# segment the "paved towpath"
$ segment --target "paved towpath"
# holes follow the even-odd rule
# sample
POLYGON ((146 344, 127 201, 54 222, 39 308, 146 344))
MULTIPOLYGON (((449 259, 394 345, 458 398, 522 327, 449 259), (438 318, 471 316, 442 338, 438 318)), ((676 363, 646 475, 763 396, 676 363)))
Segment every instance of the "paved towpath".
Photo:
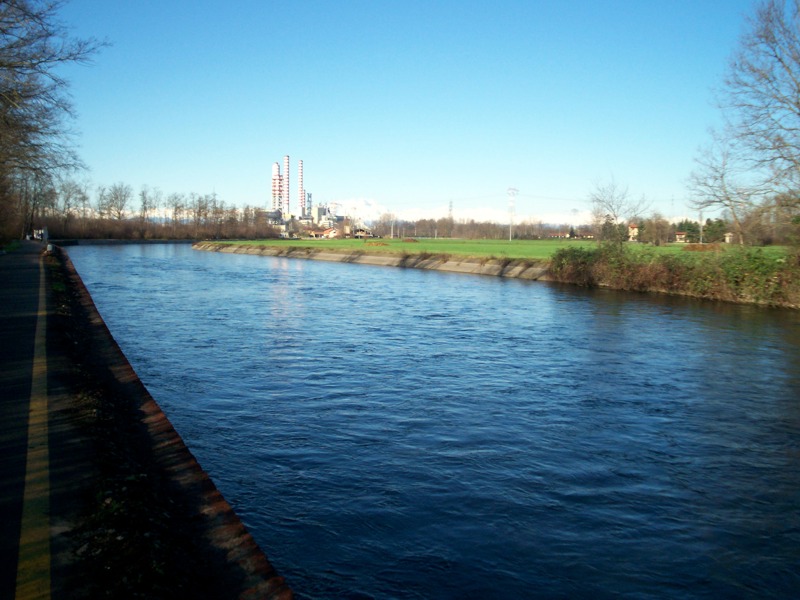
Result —
POLYGON ((0 544, 0 597, 50 597, 49 496, 46 365, 44 342, 46 319, 46 301, 43 293, 40 304, 40 288, 44 279, 40 263, 41 243, 26 241, 13 252, 0 255, 0 425, 0 544))
POLYGON ((44 248, 40 242, 24 241, 15 250, 0 255, 0 458, 0 598, 44 598, 57 597, 62 578, 70 569, 70 555, 62 534, 71 528, 77 506, 78 490, 91 479, 91 459, 68 411, 63 411, 64 401, 68 395, 63 376, 68 367, 62 355, 47 356, 47 317, 52 314, 41 255, 44 248))

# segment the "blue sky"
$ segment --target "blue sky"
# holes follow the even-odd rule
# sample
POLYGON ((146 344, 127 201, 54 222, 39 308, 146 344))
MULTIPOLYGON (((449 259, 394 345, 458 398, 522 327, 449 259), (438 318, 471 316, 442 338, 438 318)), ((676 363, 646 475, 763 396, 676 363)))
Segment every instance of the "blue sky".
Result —
POLYGON ((290 154, 292 185, 296 184, 296 159, 303 159, 305 185, 316 203, 338 202, 365 219, 387 210, 403 218, 445 217, 452 201, 454 217, 507 221, 509 187, 517 187, 516 220, 566 221, 588 209, 588 197, 597 183, 612 179, 668 216, 688 215, 686 182, 698 147, 708 142, 708 128, 720 122, 712 97, 754 5, 753 0, 393 1, 359 1, 71 0, 60 14, 76 35, 104 38, 112 44, 98 54, 90 67, 69 67, 81 154, 91 170, 85 176, 95 185, 122 182, 174 192, 215 193, 228 204, 270 206, 271 166, 290 154))

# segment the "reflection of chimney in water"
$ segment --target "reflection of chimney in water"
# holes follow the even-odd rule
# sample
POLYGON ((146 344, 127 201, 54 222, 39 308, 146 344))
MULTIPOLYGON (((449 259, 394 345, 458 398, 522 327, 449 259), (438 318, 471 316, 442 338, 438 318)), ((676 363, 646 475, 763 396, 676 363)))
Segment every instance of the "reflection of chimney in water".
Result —
POLYGON ((306 202, 305 193, 303 185, 303 161, 299 159, 298 164, 298 188, 299 208, 300 216, 306 216, 306 202))

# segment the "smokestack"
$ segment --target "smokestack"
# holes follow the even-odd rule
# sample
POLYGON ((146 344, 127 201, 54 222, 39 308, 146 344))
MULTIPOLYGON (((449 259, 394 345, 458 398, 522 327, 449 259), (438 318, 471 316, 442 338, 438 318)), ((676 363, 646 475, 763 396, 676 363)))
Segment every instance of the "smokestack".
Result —
POLYGON ((283 195, 284 215, 290 215, 290 177, 289 173, 290 165, 289 155, 284 155, 284 170, 282 192, 283 190, 283 195))
POLYGON ((275 162, 272 167, 272 210, 276 211, 281 209, 282 189, 281 181, 280 166, 278 162, 275 162))
POLYGON ((299 159, 298 164, 298 184, 299 204, 300 216, 306 216, 306 204, 305 193, 303 185, 303 161, 299 159))

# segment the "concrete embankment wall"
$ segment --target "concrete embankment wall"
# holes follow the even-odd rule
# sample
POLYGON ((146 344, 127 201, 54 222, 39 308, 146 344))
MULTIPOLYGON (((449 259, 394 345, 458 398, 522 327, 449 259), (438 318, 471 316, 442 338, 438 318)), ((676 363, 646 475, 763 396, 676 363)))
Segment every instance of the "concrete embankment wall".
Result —
MULTIPOLYGON (((191 523, 194 549, 210 563, 199 567, 209 571, 205 574, 224 590, 224 597, 252 599, 290 600, 294 595, 285 580, 277 573, 240 519, 192 454, 167 417, 140 380, 108 329, 66 252, 58 248, 69 277, 69 286, 74 290, 83 309, 82 325, 84 334, 88 337, 88 361, 97 368, 96 377, 103 380, 106 392, 114 395, 116 401, 133 407, 138 429, 142 430, 148 453, 154 463, 153 468, 170 482, 176 505, 184 507, 191 514, 185 515, 187 523, 191 523)), ((209 598, 217 593, 213 590, 208 590, 209 598)))
POLYGON ((541 263, 518 259, 486 259, 464 258, 446 255, 414 254, 399 254, 372 252, 368 250, 344 253, 337 253, 309 247, 286 247, 210 242, 198 242, 192 246, 198 250, 227 253, 275 256, 358 264, 434 270, 448 272, 534 280, 548 280, 546 267, 541 263))

